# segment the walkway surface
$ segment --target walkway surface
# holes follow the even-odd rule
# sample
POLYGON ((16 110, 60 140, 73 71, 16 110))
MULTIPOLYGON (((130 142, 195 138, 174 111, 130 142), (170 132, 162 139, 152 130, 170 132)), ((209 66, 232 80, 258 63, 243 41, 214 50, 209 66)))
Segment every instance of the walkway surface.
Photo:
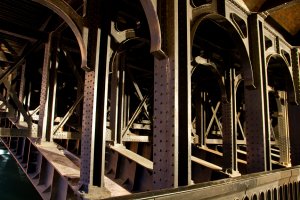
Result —
MULTIPOLYGON (((41 142, 41 144, 36 144, 36 145, 39 150, 43 155, 53 166, 60 174, 69 179, 76 179, 76 177, 79 181, 80 175, 80 167, 78 166, 71 160, 66 156, 63 149, 61 150, 59 149, 57 144, 50 142, 41 142)), ((117 196, 121 196, 131 194, 131 193, 126 190, 107 177, 104 178, 105 188, 110 191, 112 197, 117 196)))

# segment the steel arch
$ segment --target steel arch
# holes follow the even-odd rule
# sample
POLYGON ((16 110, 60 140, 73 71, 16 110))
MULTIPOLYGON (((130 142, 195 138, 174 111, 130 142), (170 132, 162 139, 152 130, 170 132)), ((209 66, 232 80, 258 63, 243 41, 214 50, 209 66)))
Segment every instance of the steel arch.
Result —
POLYGON ((44 6, 48 8, 61 17, 68 25, 70 27, 76 38, 80 49, 81 57, 81 66, 83 69, 87 69, 87 50, 86 45, 83 38, 82 32, 84 25, 83 18, 79 15, 76 12, 71 6, 64 1, 56 0, 31 0, 33 1, 44 6))
POLYGON ((225 27, 226 27, 228 31, 232 34, 232 38, 236 41, 237 48, 241 51, 240 52, 242 59, 242 75, 245 82, 245 86, 249 88, 255 88, 255 81, 253 75, 253 71, 251 62, 247 51, 241 36, 239 32, 231 22, 223 16, 218 14, 212 13, 203 16, 197 19, 193 25, 191 29, 191 43, 192 41, 193 43, 196 32, 198 29, 201 23, 209 19, 215 21, 215 23, 220 24, 225 27))

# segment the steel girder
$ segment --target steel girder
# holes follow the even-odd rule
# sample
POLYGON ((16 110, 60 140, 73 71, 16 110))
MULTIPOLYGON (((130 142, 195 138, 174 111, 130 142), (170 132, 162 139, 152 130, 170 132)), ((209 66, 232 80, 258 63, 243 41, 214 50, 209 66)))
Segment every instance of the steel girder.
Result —
MULTIPOLYGON (((103 20, 102 31, 96 23, 94 27, 90 26, 88 32, 89 41, 88 46, 92 44, 94 52, 90 51, 88 56, 90 65, 94 68, 94 71, 88 72, 85 75, 85 83, 83 105, 82 139, 81 146, 82 151, 81 152, 82 157, 81 161, 80 182, 82 184, 80 189, 84 193, 90 193, 94 186, 104 189, 105 144, 107 111, 108 84, 109 64, 109 60, 110 38, 107 31, 110 30, 110 24, 106 22, 110 18, 103 20)), ((96 17, 96 9, 102 6, 107 9, 104 13, 108 14, 110 6, 109 8, 104 2, 100 5, 94 1, 92 1, 87 3, 87 13, 88 19, 96 17)), ((106 191, 101 194, 106 195, 106 191)), ((98 19, 92 19, 95 20, 99 23, 98 19)))
MULTIPOLYGON (((296 139, 299 131, 298 128, 300 127, 297 125, 297 121, 299 114, 299 105, 291 105, 288 107, 289 119, 290 128, 289 135, 290 133, 291 157, 291 162, 293 166, 298 165, 299 163, 299 141, 296 139)), ((298 102, 299 102, 299 54, 299 50, 297 49, 293 49, 292 52, 292 60, 293 74, 293 78, 296 90, 296 94, 298 102)))
POLYGON ((43 66, 42 81, 40 102, 39 121, 39 127, 38 131, 41 138, 46 141, 52 141, 52 132, 54 124, 55 111, 56 97, 57 75, 58 61, 57 53, 58 47, 58 40, 56 36, 52 34, 50 34, 49 40, 45 47, 44 63, 43 66))
POLYGON ((266 62, 263 56, 264 54, 264 41, 262 36, 263 34, 262 19, 257 16, 253 16, 250 20, 251 25, 250 26, 250 30, 251 42, 252 46, 250 47, 253 52, 251 52, 252 63, 254 70, 254 77, 257 81, 256 90, 253 90, 245 92, 245 98, 247 109, 250 111, 246 113, 247 129, 246 131, 248 135, 247 140, 250 145, 247 146, 248 154, 247 163, 248 161, 249 171, 263 171, 271 169, 270 154, 270 139, 269 132, 270 128, 269 125, 269 121, 268 100, 266 81, 266 62), (253 99, 254 100, 259 103, 253 105, 253 99))
POLYGON ((153 143, 153 160, 154 164, 153 185, 153 189, 159 189, 178 186, 179 182, 178 149, 178 114, 174 111, 178 109, 177 100, 178 102, 178 87, 177 83, 178 77, 178 55, 176 51, 178 48, 178 35, 173 33, 178 32, 178 25, 175 23, 179 20, 177 14, 178 10, 178 1, 170 2, 169 6, 160 1, 158 8, 161 29, 164 32, 162 42, 163 40, 162 49, 166 55, 166 59, 162 59, 155 58, 154 63, 154 94, 153 143), (168 43, 164 42, 167 37, 170 42, 168 43), (161 91, 167 91, 164 93, 161 91), (170 23, 167 19, 171 21, 170 23))
MULTIPOLYGON (((186 1, 120 1, 121 7, 113 7, 103 0, 99 4, 89 0, 86 11, 87 23, 83 25, 82 20, 65 2, 37 1, 53 10, 63 18, 75 34, 81 50, 82 63, 87 59, 88 66, 83 83, 79 69, 73 69, 74 75, 84 89, 82 115, 82 131, 75 133, 68 131, 59 132, 58 128, 70 118, 80 100, 80 91, 63 119, 58 122, 53 117, 57 112, 54 102, 59 96, 48 94, 49 61, 54 62, 54 66, 67 63, 73 67, 79 63, 67 50, 58 50, 65 55, 51 58, 51 41, 45 45, 44 65, 40 95, 39 126, 49 128, 39 129, 39 137, 48 132, 44 137, 48 140, 62 138, 67 140, 65 147, 71 146, 68 140, 75 139, 77 155, 81 145, 81 167, 78 191, 82 198, 90 198, 99 191, 105 196, 104 173, 129 189, 139 191, 176 187, 204 181, 254 172, 266 171, 279 166, 283 167, 299 163, 299 145, 297 141, 299 108, 299 53, 297 49, 289 45, 280 34, 265 22, 261 15, 249 13, 235 1, 213 1, 209 4, 186 1), (277 71, 282 72, 283 78, 277 75, 277 71), (273 104, 273 96, 278 103, 273 104), (51 135, 58 130, 57 136, 51 135), (98 9, 104 12, 99 15, 98 9)), ((18 66, 10 68, 0 77, 0 81, 4 81, 12 71, 17 70, 18 66)), ((23 101, 24 82, 21 81, 19 92, 20 101, 23 101)), ((44 161, 46 170, 54 171, 52 165, 44 161)), ((27 133, 11 131, 13 136, 27 133)), ((22 108, 20 103, 16 110, 26 113, 22 108)), ((55 90, 55 81, 52 81, 51 90, 55 90)), ((64 181, 58 181, 58 185, 66 186, 64 181)), ((61 47, 54 47, 55 52, 61 47)), ((33 118, 29 111, 28 118, 33 118)), ((24 98, 29 99, 28 92, 24 98)))

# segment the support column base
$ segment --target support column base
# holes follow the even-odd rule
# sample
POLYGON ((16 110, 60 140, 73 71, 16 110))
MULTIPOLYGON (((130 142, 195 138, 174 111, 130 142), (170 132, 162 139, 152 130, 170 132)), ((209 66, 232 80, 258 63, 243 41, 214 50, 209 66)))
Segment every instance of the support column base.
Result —
POLYGON ((90 200, 103 199, 111 197, 111 193, 107 188, 103 187, 89 186, 89 192, 87 193, 83 193, 85 192, 78 191, 78 195, 80 199, 86 200, 90 200))
POLYGON ((230 176, 228 177, 238 177, 242 175, 240 174, 239 171, 234 170, 230 169, 223 169, 223 172, 228 175, 230 176))
POLYGON ((280 161, 280 165, 281 164, 287 167, 292 167, 292 164, 290 162, 286 162, 280 161))

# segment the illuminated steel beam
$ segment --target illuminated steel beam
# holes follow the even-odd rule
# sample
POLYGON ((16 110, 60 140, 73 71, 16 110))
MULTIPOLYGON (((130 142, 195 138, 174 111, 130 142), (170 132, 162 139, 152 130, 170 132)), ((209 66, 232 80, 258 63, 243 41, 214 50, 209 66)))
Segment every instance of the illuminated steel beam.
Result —
POLYGON ((268 101, 267 86, 266 61, 264 57, 264 46, 263 29, 262 25, 263 21, 258 15, 252 15, 249 20, 250 40, 250 53, 253 70, 254 78, 257 82, 256 89, 252 89, 246 88, 245 91, 246 121, 247 149, 247 169, 249 173, 253 172, 257 172, 271 170, 271 151, 270 136, 269 111, 268 101))
POLYGON ((53 135, 53 139, 57 139, 70 140, 80 140, 81 138, 81 133, 75 132, 61 131, 57 131, 55 135, 53 135))
POLYGON ((296 90, 296 96, 298 101, 298 105, 294 104, 292 104, 288 106, 289 128, 290 135, 291 155, 291 160, 292 166, 300 165, 300 142, 299 137, 300 127, 299 123, 300 115, 300 108, 299 104, 300 96, 300 75, 299 71, 300 61, 300 53, 298 48, 294 48, 292 51, 292 60, 293 76, 295 84, 296 90))
POLYGON ((89 26, 84 34, 88 39, 88 47, 91 48, 88 55, 90 69, 95 69, 95 71, 86 72, 85 74, 83 107, 82 126, 81 153, 81 162, 80 179, 81 187, 78 189, 83 192, 85 198, 92 194, 94 190, 98 191, 100 196, 102 195, 102 198, 107 197, 109 194, 105 188, 104 181, 105 155, 105 145, 107 114, 108 83, 109 73, 109 61, 110 37, 108 34, 110 29, 110 9, 112 5, 106 1, 101 1, 91 0, 86 2, 86 7, 88 24, 89 26), (101 30, 94 22, 99 22, 97 18, 99 10, 102 15, 106 17, 100 22, 101 26, 101 30))
POLYGON ((74 103, 69 110, 65 115, 58 125, 54 127, 54 129, 52 133, 52 135, 55 135, 60 128, 63 127, 68 120, 71 116, 78 105, 81 101, 83 97, 83 95, 79 97, 74 103))
POLYGON ((238 173, 237 152, 237 126, 236 103, 236 99, 235 70, 234 68, 229 68, 226 73, 225 78, 225 83, 227 90, 227 95, 229 98, 225 101, 222 102, 222 116, 223 120, 222 121, 223 148, 223 152, 224 161, 223 170, 227 173, 233 175, 241 175, 238 173))
POLYGON ((40 97, 40 107, 39 116, 38 129, 38 133, 41 138, 46 141, 51 141, 52 136, 52 132, 54 120, 55 101, 56 95, 56 83, 57 75, 56 73, 58 64, 57 57, 57 38, 55 38, 55 35, 51 34, 48 42, 45 46, 44 61, 43 65, 42 78, 41 90, 40 97))
POLYGON ((179 111, 178 116, 178 155, 178 186, 188 185, 192 184, 191 183, 191 129, 192 131, 191 124, 191 86, 191 47, 190 34, 191 36, 190 27, 190 17, 191 9, 189 5, 190 1, 186 0, 184 1, 178 1, 178 9, 181 9, 178 13, 178 42, 178 52, 176 52, 178 55, 178 96, 179 111))

